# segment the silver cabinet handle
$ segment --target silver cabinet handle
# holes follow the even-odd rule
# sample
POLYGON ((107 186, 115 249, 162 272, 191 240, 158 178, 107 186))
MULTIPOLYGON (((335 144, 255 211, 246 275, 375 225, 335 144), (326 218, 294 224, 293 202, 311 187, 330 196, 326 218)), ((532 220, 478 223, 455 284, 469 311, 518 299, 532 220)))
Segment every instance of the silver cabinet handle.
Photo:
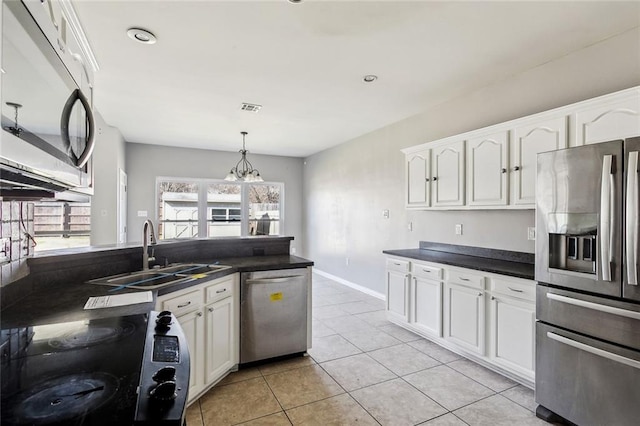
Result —
POLYGON ((204 314, 202 312, 198 312, 195 314, 199 317, 200 317, 204 314))
POLYGON ((191 301, 187 302, 186 304, 178 305, 177 304, 177 308, 183 308, 189 306, 191 303, 191 301))
POLYGON ((492 302, 493 300, 497 300, 496 297, 492 296, 491 297, 492 302))
POLYGON ((515 289, 513 288, 508 286, 508 289, 514 292, 521 293, 525 292, 524 291, 519 289, 515 289))
POLYGON ((421 269, 423 270, 423 272, 429 273, 433 273, 433 271, 425 269, 421 269))
POLYGON ((218 290, 217 289, 216 294, 220 294, 226 292, 227 289, 225 287, 224 289, 218 290))
POLYGON ((214 308, 213 307, 209 307, 208 310, 209 312, 213 312, 214 310, 214 308))
POLYGON ((437 181, 437 177, 433 177, 432 179, 433 181, 437 181))
POLYGON ((637 312, 628 310, 595 303, 573 298, 552 293, 547 293, 546 295, 548 299, 554 300, 559 302, 594 310, 602 312, 625 317, 633 319, 640 320, 640 312, 637 312))
POLYGON ((626 227, 625 231, 626 243, 626 251, 627 283, 631 285, 638 285, 637 263, 638 243, 638 193, 639 189, 638 166, 638 151, 629 153, 627 177, 626 206, 626 227))
POLYGON ((506 168, 502 168, 501 171, 503 174, 507 173, 507 169, 506 168))
POLYGON ((401 266, 401 263, 398 263, 394 262, 394 265, 399 266, 401 266))
POLYGON ((600 232, 602 236, 600 247, 602 278, 603 281, 611 281, 611 268, 613 245, 613 234, 612 230, 613 226, 614 208, 614 176, 612 172, 612 167, 613 155, 604 155, 602 163, 601 190, 600 197, 601 201, 600 222, 600 232))
POLYGON ((470 281, 470 279, 461 277, 458 278, 462 281, 466 281, 466 282, 470 281))
POLYGON ((623 356, 588 345, 565 337, 552 332, 547 332, 547 337, 551 339, 564 344, 589 353, 638 369, 640 369, 640 362, 623 356))
POLYGON ((483 295, 482 291, 481 293, 480 291, 478 294, 478 297, 482 297, 483 295))
POLYGON ((520 170, 520 166, 515 166, 514 169, 514 171, 519 171, 520 170))
POLYGON ((94 149, 96 132, 95 131, 96 125, 92 109, 87 99, 79 89, 75 89, 68 98, 63 109, 60 127, 62 140, 66 147, 70 147, 69 125, 71 113, 74 105, 77 100, 80 101, 86 113, 86 117, 88 122, 87 135, 87 142, 84 150, 78 158, 74 158, 77 168, 82 168, 89 160, 94 149))

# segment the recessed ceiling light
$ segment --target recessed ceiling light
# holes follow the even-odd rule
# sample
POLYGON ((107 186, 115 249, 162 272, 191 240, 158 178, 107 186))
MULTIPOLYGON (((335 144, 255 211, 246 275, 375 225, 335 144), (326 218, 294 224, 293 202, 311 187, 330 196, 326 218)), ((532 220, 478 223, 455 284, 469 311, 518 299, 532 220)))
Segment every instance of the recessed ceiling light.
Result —
POLYGON ((297 4, 302 3, 302 0, 288 0, 289 2, 293 4, 297 4))
POLYGON ((375 75, 366 75, 363 77, 363 81, 367 83, 370 83, 376 81, 378 77, 375 75))
POLYGON ((132 39, 141 43, 148 44, 153 44, 157 42, 156 36, 152 33, 144 29, 138 28, 131 28, 127 30, 127 35, 132 39))

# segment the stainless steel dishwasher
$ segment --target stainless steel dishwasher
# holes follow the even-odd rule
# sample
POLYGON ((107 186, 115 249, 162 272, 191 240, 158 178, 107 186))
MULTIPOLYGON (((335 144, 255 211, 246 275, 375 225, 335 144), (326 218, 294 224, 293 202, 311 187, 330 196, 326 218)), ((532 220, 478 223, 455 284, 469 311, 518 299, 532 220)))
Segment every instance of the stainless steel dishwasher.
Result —
POLYGON ((306 352, 310 338, 310 272, 308 268, 250 272, 241 274, 240 334, 240 364, 281 356, 306 352))

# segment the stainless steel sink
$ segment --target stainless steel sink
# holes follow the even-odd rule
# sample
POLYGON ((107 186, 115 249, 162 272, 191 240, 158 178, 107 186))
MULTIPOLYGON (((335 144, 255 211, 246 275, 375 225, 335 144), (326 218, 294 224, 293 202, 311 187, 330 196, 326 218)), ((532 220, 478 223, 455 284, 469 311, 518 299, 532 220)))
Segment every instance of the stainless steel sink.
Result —
POLYGON ((185 263, 172 265, 164 268, 134 272, 126 274, 122 274, 100 278, 88 281, 88 283, 125 288, 145 289, 146 290, 159 288, 189 280, 201 278, 218 271, 230 268, 230 266, 222 265, 214 265, 185 263))

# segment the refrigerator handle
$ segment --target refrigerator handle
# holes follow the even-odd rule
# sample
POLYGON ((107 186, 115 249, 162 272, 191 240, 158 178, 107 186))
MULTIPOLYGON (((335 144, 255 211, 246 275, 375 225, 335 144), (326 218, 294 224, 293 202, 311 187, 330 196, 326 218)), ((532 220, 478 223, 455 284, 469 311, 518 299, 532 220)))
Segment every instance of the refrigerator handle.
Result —
POLYGON ((613 238, 613 232, 612 232, 614 212, 614 177, 612 173, 612 155, 605 155, 603 158, 603 164, 601 182, 600 207, 600 254, 602 278, 603 281, 611 281, 611 269, 613 238))
POLYGON ((627 175, 626 200, 626 219, 625 234, 627 278, 627 283, 631 285, 638 285, 637 263, 638 243, 638 192, 639 188, 638 167, 638 151, 629 152, 627 175))

